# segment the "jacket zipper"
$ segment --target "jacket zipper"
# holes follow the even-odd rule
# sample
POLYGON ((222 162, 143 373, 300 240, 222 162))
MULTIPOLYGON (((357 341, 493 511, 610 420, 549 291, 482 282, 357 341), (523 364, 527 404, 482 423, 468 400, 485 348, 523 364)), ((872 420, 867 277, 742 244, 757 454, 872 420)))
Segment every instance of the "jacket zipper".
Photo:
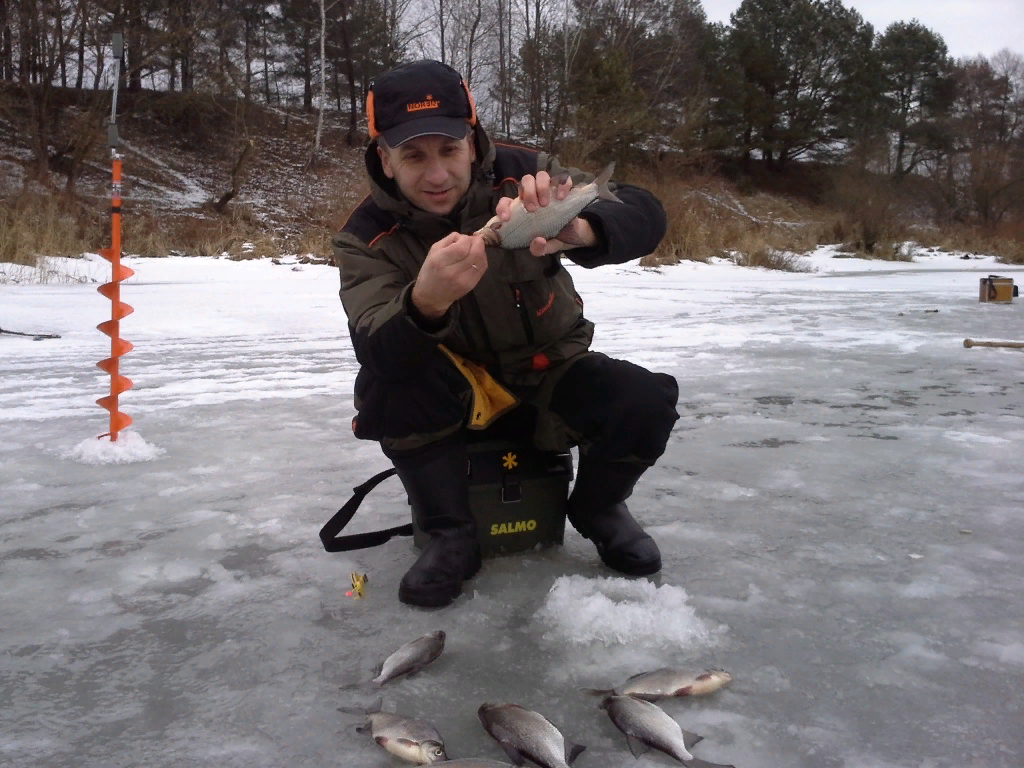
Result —
POLYGON ((522 299, 520 289, 516 286, 512 286, 515 301, 524 329, 528 343, 532 345, 535 341, 533 330, 530 322, 529 313, 522 299))

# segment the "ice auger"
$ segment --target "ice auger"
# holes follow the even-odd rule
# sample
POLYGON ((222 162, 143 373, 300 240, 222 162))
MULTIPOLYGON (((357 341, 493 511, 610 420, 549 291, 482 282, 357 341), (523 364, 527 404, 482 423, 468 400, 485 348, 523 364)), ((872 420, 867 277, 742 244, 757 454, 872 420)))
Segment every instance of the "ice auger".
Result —
POLYGON ((131 417, 118 410, 118 396, 132 387, 132 381, 119 373, 119 358, 130 351, 134 345, 120 337, 119 321, 134 311, 132 307, 120 300, 120 283, 134 274, 133 270, 120 264, 121 248, 120 240, 121 194, 121 157, 118 152, 119 140, 116 124, 117 95, 120 63, 123 52, 123 38, 121 34, 113 34, 113 46, 115 69, 111 117, 108 129, 108 144, 111 148, 112 172, 111 246, 100 250, 100 255, 112 264, 111 281, 100 286, 97 291, 111 301, 111 319, 98 324, 97 328, 111 338, 110 357, 97 363, 98 367, 110 375, 110 394, 97 400, 97 404, 110 412, 109 432, 101 437, 109 436, 112 443, 117 440, 118 432, 127 428, 132 422, 131 417))

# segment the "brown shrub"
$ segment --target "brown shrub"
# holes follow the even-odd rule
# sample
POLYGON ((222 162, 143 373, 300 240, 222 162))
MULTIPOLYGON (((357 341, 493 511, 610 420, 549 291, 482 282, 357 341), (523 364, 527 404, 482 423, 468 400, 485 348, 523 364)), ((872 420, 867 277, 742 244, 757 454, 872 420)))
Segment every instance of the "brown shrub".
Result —
POLYGON ((734 253, 733 259, 738 266, 751 267, 759 267, 776 270, 794 272, 807 271, 806 267, 802 266, 799 260, 799 254, 778 250, 766 245, 750 245, 734 253))
POLYGON ((877 258, 889 259, 898 257, 901 251, 893 245, 906 238, 908 229, 901 219, 897 196, 888 178, 867 172, 850 169, 845 169, 837 172, 834 178, 834 187, 829 199, 830 205, 836 212, 831 223, 825 226, 823 242, 837 242, 846 243, 855 251, 877 258))

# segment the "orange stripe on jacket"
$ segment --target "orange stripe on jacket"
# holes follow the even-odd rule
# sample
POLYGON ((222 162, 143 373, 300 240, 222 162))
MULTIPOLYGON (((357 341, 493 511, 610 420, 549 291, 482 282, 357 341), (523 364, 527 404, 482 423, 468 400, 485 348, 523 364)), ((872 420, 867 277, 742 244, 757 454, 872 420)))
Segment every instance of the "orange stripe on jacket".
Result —
POLYGON ((383 237, 392 233, 397 229, 399 225, 395 224, 389 231, 383 232, 373 239, 368 245, 371 249, 377 241, 383 237))

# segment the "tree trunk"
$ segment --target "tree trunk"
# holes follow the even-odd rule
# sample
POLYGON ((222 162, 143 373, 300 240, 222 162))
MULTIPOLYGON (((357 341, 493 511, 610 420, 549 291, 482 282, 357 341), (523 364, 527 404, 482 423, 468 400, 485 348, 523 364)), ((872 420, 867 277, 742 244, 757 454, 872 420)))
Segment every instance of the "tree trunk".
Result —
POLYGON ((105 60, 104 51, 102 46, 97 46, 96 57, 96 66, 94 75, 93 88, 94 91, 99 90, 105 69, 105 60))
POLYGON ((308 30, 303 29, 302 57, 303 79, 303 108, 305 112, 312 112, 312 57, 311 48, 308 30))
POLYGON ((438 0, 439 18, 440 50, 442 63, 447 63, 446 54, 446 25, 444 0, 438 0))
POLYGON ((244 53, 245 75, 243 92, 245 101, 251 101, 251 88, 253 77, 252 63, 253 59, 251 42, 253 38, 253 33, 251 20, 247 17, 244 22, 244 53))
POLYGON ((349 83, 349 127, 346 139, 347 146, 355 146, 359 143, 358 138, 358 105, 359 101, 357 92, 353 58, 350 43, 347 0, 340 0, 340 27, 347 78, 349 83))
POLYGON ((467 50, 467 65, 465 75, 466 82, 472 85, 473 81, 474 55, 477 35, 482 19, 482 0, 476 0, 476 14, 474 18, 470 29, 467 50))
POLYGON ((320 76, 320 87, 318 116, 313 148, 308 165, 313 165, 319 155, 321 142, 323 118, 326 100, 326 64, 325 49, 326 17, 325 0, 318 0, 320 15, 319 53, 320 76))
POLYGON ((67 53, 67 43, 64 26, 64 19, 63 14, 58 14, 55 20, 57 35, 57 54, 59 58, 59 66, 62 88, 67 88, 67 73, 66 69, 67 53))
POLYGON ((223 194, 213 205, 213 209, 218 213, 223 213, 227 204, 237 195, 240 190, 241 184, 246 168, 246 162, 253 148, 253 141, 249 138, 245 143, 240 154, 235 163, 231 173, 231 188, 223 194))
MULTIPOLYGON (((81 7, 81 14, 79 34, 77 50, 77 71, 75 89, 82 90, 84 83, 84 73, 85 51, 88 13, 86 12, 84 0, 82 0, 81 7)), ((0 0, 1 4, 5 0, 0 0)))
POLYGON ((134 92, 142 91, 142 31, 143 27, 142 18, 141 0, 130 0, 126 5, 128 32, 126 40, 127 64, 127 90, 134 92))
POLYGON ((269 105, 271 101, 270 76, 269 69, 269 49, 267 29, 267 25, 264 20, 262 27, 262 41, 263 45, 262 50, 264 81, 264 89, 265 103, 269 105))
POLYGON ((18 68, 19 78, 24 85, 32 81, 31 53, 32 49, 33 31, 32 19, 27 2, 23 2, 18 5, 18 12, 19 39, 20 43, 19 50, 19 64, 18 68))
POLYGON ((0 80, 12 81, 14 77, 12 55, 12 46, 11 31, 9 19, 8 0, 0 0, 0 80))

